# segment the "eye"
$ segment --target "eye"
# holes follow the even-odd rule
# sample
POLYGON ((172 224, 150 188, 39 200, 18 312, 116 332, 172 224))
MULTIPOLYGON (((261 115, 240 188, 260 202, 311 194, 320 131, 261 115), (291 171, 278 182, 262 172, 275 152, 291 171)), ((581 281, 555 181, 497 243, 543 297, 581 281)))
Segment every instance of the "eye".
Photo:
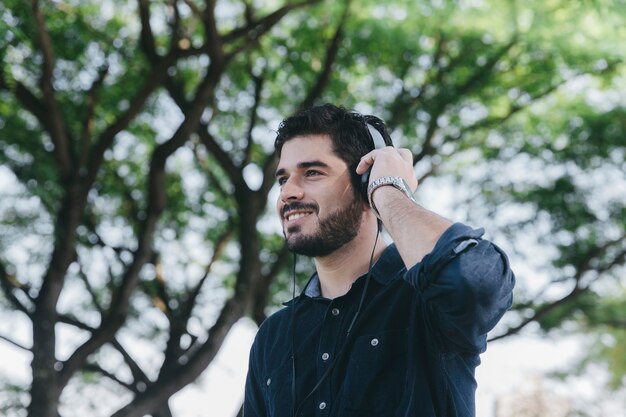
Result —
POLYGON ((286 181, 287 181, 287 177, 286 177, 282 176, 284 177, 279 177, 277 178, 277 182, 279 186, 283 186, 286 181))
POLYGON ((322 173, 316 170, 309 170, 306 172, 306 176, 309 177, 318 176, 322 173))

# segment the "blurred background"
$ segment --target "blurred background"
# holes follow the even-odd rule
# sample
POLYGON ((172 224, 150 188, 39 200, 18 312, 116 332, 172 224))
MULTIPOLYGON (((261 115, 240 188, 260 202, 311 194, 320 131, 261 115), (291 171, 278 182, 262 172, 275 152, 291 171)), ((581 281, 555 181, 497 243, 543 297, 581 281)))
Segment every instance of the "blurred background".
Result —
MULTIPOLYGON (((421 185, 415 196, 421 204, 451 219, 487 229, 487 237, 507 251, 518 280, 513 307, 493 333, 478 374, 478 415, 490 417, 626 416, 626 2, 622 0, 391 0, 383 2, 366 0, 2 0, 0 8, 0 414, 12 417, 71 417, 76 416, 233 417, 240 413, 248 350, 258 325, 290 297, 291 258, 285 249, 273 207, 275 201, 273 141, 279 122, 299 109, 328 101, 385 118, 397 146, 411 148, 421 185)), ((297 266, 298 285, 304 284, 313 265, 301 258, 297 266)))

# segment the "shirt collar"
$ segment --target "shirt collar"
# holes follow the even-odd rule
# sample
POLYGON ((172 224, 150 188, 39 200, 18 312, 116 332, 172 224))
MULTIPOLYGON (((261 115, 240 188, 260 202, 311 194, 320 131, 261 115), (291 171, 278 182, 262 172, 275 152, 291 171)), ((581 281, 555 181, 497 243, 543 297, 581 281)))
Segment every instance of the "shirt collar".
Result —
MULTIPOLYGON (((392 281, 400 270, 398 270, 398 265, 401 265, 404 270, 404 265, 395 244, 390 244, 384 251, 374 265, 372 269, 372 277, 382 285, 386 285, 392 281)), ((301 293, 301 295, 311 298, 321 297, 321 287, 318 275, 316 271, 311 277, 301 293)))

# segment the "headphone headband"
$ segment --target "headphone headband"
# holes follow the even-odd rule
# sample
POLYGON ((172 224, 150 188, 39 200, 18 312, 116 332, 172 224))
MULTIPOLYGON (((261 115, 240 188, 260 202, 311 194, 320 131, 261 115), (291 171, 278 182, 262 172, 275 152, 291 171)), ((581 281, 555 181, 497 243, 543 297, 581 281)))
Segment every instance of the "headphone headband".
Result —
POLYGON ((366 125, 369 131, 371 137, 374 143, 374 148, 377 149, 383 148, 387 145, 386 144, 381 134, 375 127, 370 124, 366 122, 366 125))
MULTIPOLYGON (((372 140, 374 145, 374 149, 379 149, 383 148, 387 146, 383 137, 381 133, 371 124, 366 121, 365 123, 367 127, 370 136, 372 140)), ((360 179, 357 179, 359 191, 365 201, 369 203, 367 194, 367 190, 369 183, 370 168, 360 176, 360 179)))

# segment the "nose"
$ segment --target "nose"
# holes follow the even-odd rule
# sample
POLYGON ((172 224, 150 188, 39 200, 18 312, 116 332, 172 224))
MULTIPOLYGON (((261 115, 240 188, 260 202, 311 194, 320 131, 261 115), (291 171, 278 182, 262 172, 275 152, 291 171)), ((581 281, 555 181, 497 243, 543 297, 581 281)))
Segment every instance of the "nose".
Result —
POLYGON ((282 184, 280 192, 280 200, 284 202, 301 200, 304 196, 304 192, 295 179, 289 178, 282 184))

